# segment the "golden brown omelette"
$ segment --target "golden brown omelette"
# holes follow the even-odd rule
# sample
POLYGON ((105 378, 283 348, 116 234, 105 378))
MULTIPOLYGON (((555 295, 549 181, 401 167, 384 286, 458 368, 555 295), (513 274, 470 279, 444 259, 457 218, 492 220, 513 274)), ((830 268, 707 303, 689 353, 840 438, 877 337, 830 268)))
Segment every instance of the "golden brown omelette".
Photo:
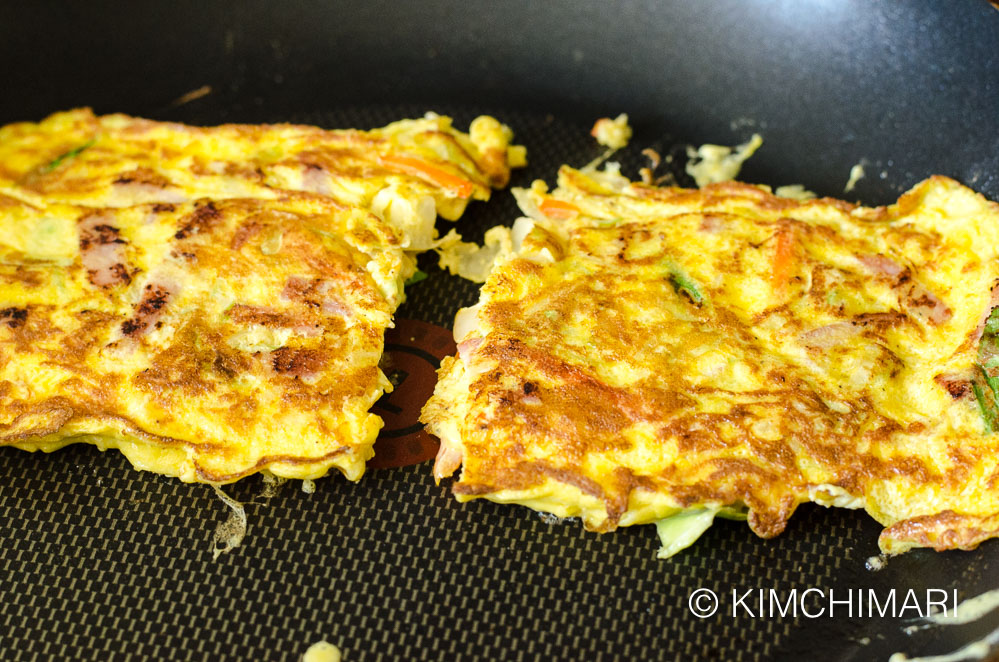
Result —
POLYGON ((590 530, 605 531, 628 525, 657 522, 665 557, 692 543, 716 516, 745 518, 754 532, 766 538, 779 534, 799 503, 864 509, 885 527, 879 545, 890 554, 921 545, 938 549, 970 548, 999 533, 999 377, 999 314, 991 317, 999 280, 999 206, 948 178, 932 176, 886 207, 868 208, 828 198, 804 201, 776 197, 765 187, 729 182, 692 190, 631 183, 614 171, 584 172, 563 166, 554 192, 540 182, 517 194, 525 215, 509 232, 515 254, 495 267, 482 289, 480 303, 459 313, 454 331, 460 353, 443 364, 436 392, 421 418, 443 443, 433 471, 438 480, 462 468, 452 490, 461 502, 481 497, 581 519, 590 530))
POLYGON ((384 333, 403 298, 403 284, 415 271, 414 253, 434 245, 436 215, 457 218, 470 198, 487 199, 491 186, 505 184, 511 164, 523 156, 509 145, 510 131, 491 118, 477 118, 469 135, 454 130, 447 118, 433 115, 368 132, 332 131, 289 125, 198 128, 80 110, 57 114, 38 124, 17 124, 0 129, 0 444, 49 451, 77 441, 120 449, 137 467, 193 481, 228 482, 262 469, 283 477, 316 478, 335 466, 353 481, 361 476, 382 421, 368 409, 391 386, 379 368, 384 333))
POLYGON ((488 115, 473 119, 468 135, 453 128, 450 118, 430 113, 422 119, 400 121, 371 131, 333 130, 290 124, 197 127, 117 115, 96 116, 87 108, 53 114, 40 123, 17 123, 0 128, 0 191, 34 202, 58 202, 88 206, 117 207, 151 202, 174 203, 243 197, 275 199, 287 191, 309 192, 372 211, 393 227, 407 250, 425 250, 433 246, 435 218, 458 219, 471 199, 488 200, 491 188, 506 186, 512 166, 524 165, 524 148, 511 145, 512 131, 488 115))

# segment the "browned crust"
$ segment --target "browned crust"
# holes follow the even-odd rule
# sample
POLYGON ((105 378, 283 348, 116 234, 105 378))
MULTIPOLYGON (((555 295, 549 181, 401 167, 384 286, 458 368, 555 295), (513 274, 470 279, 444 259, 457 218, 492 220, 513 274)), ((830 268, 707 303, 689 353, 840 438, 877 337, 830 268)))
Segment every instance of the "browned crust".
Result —
POLYGON ((202 481, 212 483, 226 483, 235 481, 258 472, 274 464, 282 464, 303 465, 324 463, 349 452, 353 452, 353 448, 345 447, 340 447, 321 456, 311 457, 284 455, 270 455, 262 457, 252 466, 238 472, 222 473, 210 471, 201 466, 196 464, 196 473, 202 481))
POLYGON ((973 550, 982 542, 999 534, 999 514, 987 517, 962 515, 948 509, 935 514, 911 518, 896 523, 883 531, 879 539, 883 548, 892 543, 909 543, 919 547, 927 547, 939 551, 952 549, 973 550))
MULTIPOLYGON (((83 412, 76 409, 64 398, 54 398, 31 411, 30 416, 45 416, 49 418, 46 426, 24 430, 14 434, 0 434, 0 446, 32 441, 57 432, 69 424, 76 422, 102 422, 121 429, 124 433, 152 446, 166 447, 181 446, 194 450, 201 455, 226 452, 225 444, 197 442, 148 433, 131 420, 115 415, 95 415, 91 412, 83 412)), ((201 481, 213 483, 225 483, 235 481, 278 463, 297 465, 324 463, 354 450, 350 447, 344 446, 319 456, 311 457, 278 454, 264 456, 258 459, 256 463, 237 472, 219 472, 206 469, 199 461, 194 463, 195 472, 201 481)), ((0 429, 9 429, 17 424, 17 419, 10 427, 0 425, 0 429)))

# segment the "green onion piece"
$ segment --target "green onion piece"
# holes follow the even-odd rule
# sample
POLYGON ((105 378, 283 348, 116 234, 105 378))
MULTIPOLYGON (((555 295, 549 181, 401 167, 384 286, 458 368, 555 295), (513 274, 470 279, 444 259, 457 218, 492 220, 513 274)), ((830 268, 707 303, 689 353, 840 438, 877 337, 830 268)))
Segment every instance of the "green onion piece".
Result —
POLYGON ((988 391, 977 381, 972 381, 972 388, 984 422, 986 433, 991 433, 999 428, 999 377, 990 376, 989 370, 999 367, 999 307, 992 309, 985 323, 978 351, 979 360, 983 362, 974 364, 988 391))
POLYGON ((603 228, 612 227, 617 225, 621 222, 621 218, 611 218, 607 219, 594 219, 594 225, 598 227, 603 228))
POLYGON ((991 409, 985 399, 985 395, 982 388, 976 383, 972 382, 971 386, 980 410, 983 421, 986 434, 991 434, 994 429, 994 424, 995 414, 991 409))
MULTIPOLYGON (((999 405, 999 377, 993 377, 986 374, 985 378, 987 384, 992 392, 994 400, 996 401, 997 405, 999 405)), ((984 373, 984 367, 983 370, 984 373)))
POLYGON ((418 269, 411 277, 405 281, 405 286, 409 286, 424 280, 428 278, 428 274, 418 269))
POLYGON ((716 516, 719 517, 731 520, 742 521, 746 521, 748 517, 748 508, 745 506, 736 506, 722 506, 718 511, 716 516))
POLYGON ((656 556, 661 559, 668 558, 693 544, 711 525, 719 509, 715 507, 704 507, 681 510, 656 522, 657 530, 661 545, 656 556))
POLYGON ((48 173, 54 170, 64 162, 77 156, 86 149, 92 146, 96 141, 92 139, 86 143, 68 151, 62 154, 42 168, 44 173, 48 173))
POLYGON ((990 335, 992 336, 999 335, 999 307, 992 310, 985 323, 983 335, 990 335))
POLYGON ((693 302, 698 305, 702 304, 704 299, 694 282, 682 274, 674 271, 669 275, 669 280, 678 293, 683 293, 690 297, 693 302))
POLYGON ((982 376, 986 384, 989 388, 993 396, 993 398, 999 405, 999 377, 990 376, 984 366, 980 364, 975 364, 982 376))

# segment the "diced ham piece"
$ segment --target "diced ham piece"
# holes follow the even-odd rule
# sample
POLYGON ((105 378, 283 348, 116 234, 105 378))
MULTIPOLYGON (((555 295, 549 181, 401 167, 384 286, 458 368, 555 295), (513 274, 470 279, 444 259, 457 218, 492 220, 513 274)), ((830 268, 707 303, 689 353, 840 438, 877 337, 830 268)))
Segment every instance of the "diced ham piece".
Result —
POLYGON ((704 214, 701 221, 699 228, 700 231, 712 234, 717 233, 725 228, 725 222, 721 217, 711 214, 704 214))
POLYGON ((135 182, 124 184, 115 184, 116 191, 123 197, 130 202, 135 203, 154 202, 167 203, 182 203, 187 201, 187 197, 178 191, 165 189, 150 184, 135 182))
POLYGON ((275 372, 300 379, 307 383, 314 383, 320 377, 328 362, 328 356, 321 350, 302 348, 296 348, 282 347, 270 353, 271 364, 275 372))
POLYGON ((845 341, 861 332, 861 328, 849 322, 838 322, 813 329, 801 335, 801 341, 808 346, 823 349, 827 349, 841 344, 845 341))
POLYGON ((347 318, 351 317, 352 313, 349 307, 340 300, 329 293, 335 287, 332 281, 321 279, 308 280, 300 277, 290 277, 287 282, 281 296, 284 300, 300 301, 329 315, 337 315, 347 318))
POLYGON ((114 193, 119 197, 132 204, 147 202, 168 203, 179 203, 184 202, 188 199, 184 194, 177 190, 166 177, 148 168, 138 168, 120 175, 112 184, 114 193))
POLYGON ((177 284, 164 280, 147 283, 142 292, 142 297, 135 307, 135 312, 131 318, 122 323, 121 329, 123 337, 137 338, 145 334, 158 322, 171 298, 175 296, 179 289, 177 284))
POLYGON ((242 324, 257 324, 265 327, 290 329, 297 335, 309 337, 317 337, 321 332, 321 326, 316 323, 308 323, 303 316, 292 313, 279 311, 271 307, 242 304, 235 304, 227 311, 227 316, 235 322, 242 324))
POLYGON ((999 306, 999 282, 992 286, 990 293, 990 300, 988 306, 980 316, 979 321, 971 335, 971 339, 975 343, 979 342, 983 334, 985 325, 992 312, 993 309, 999 306))
POLYGON ((457 344, 457 349, 460 357, 467 367, 470 365, 471 354, 482 344, 484 338, 478 337, 472 337, 474 338, 469 338, 457 344))
POLYGON ((887 276, 888 278, 895 279, 899 278, 905 270, 903 266, 883 255, 878 254, 874 255, 862 255, 857 258, 866 268, 876 274, 887 276))
POLYGON ((965 376, 953 374, 942 374, 937 376, 933 379, 955 399, 961 398, 971 391, 971 381, 965 376))
POLYGON ((858 260, 873 273, 884 276, 895 282, 895 287, 901 293, 900 302, 907 312, 914 313, 936 325, 943 324, 952 317, 952 311, 942 300, 922 284, 911 280, 911 276, 908 269, 883 255, 859 255, 858 260))
POLYGON ((121 238, 119 230, 113 224, 114 220, 111 216, 102 214, 93 214, 82 219, 79 224, 81 260, 91 283, 104 289, 131 283, 131 273, 126 262, 125 246, 128 242, 121 238))
POLYGON ((909 311, 915 312, 929 320, 933 325, 939 325, 949 320, 953 313, 949 307, 933 293, 920 283, 914 283, 908 288, 907 297, 904 304, 909 311))
POLYGON ((330 185, 330 179, 329 175, 325 169, 319 166, 312 164, 307 164, 303 172, 302 179, 302 186, 303 190, 323 195, 330 195, 332 191, 330 185))

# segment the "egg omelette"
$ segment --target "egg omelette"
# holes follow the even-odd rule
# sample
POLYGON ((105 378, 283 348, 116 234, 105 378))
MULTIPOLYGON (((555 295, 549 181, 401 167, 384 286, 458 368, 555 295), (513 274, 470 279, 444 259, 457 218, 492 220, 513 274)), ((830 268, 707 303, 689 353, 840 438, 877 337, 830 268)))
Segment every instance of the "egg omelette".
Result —
POLYGON ((472 120, 468 134, 455 130, 449 117, 429 113, 422 119, 402 120, 375 130, 326 130, 317 127, 287 124, 198 127, 118 115, 97 116, 88 108, 52 114, 40 123, 17 123, 0 128, 0 191, 35 203, 58 202, 87 206, 118 207, 151 202, 180 203, 204 198, 221 199, 242 197, 275 199, 287 191, 310 192, 373 211, 395 229, 405 250, 426 250, 433 246, 436 216, 455 221, 472 199, 487 200, 492 187, 505 187, 512 166, 524 165, 524 147, 510 145, 512 131, 489 115, 472 120))
POLYGON ((448 119, 434 115, 372 131, 332 131, 289 125, 198 128, 80 110, 55 115, 39 124, 15 124, 0 129, 0 444, 47 452, 78 441, 121 450, 136 467, 192 481, 226 483, 262 469, 280 477, 315 478, 335 467, 353 481, 361 477, 382 421, 368 409, 391 386, 379 368, 384 333, 403 298, 403 284, 415 271, 414 253, 433 244, 435 216, 458 217, 469 199, 484 198, 509 176, 509 130, 491 118, 477 118, 469 135, 453 130, 448 119))
POLYGON ((725 181, 694 190, 632 183, 611 168, 599 173, 563 167, 551 193, 542 181, 516 193, 525 216, 507 231, 515 253, 492 269, 477 304, 458 313, 455 326, 458 355, 444 360, 435 394, 423 410, 422 420, 443 442, 433 470, 438 481, 462 467, 453 490, 459 502, 477 498, 524 505, 562 517, 580 517, 587 529, 604 532, 623 526, 656 522, 665 558, 692 543, 717 516, 744 519, 759 537, 778 536, 799 503, 864 509, 885 527, 878 542, 885 553, 901 553, 915 546, 968 549, 999 533, 999 376, 999 313, 993 314, 999 290, 999 206, 945 176, 923 180, 891 206, 868 208, 833 199, 799 200, 777 197, 764 187, 725 181))

